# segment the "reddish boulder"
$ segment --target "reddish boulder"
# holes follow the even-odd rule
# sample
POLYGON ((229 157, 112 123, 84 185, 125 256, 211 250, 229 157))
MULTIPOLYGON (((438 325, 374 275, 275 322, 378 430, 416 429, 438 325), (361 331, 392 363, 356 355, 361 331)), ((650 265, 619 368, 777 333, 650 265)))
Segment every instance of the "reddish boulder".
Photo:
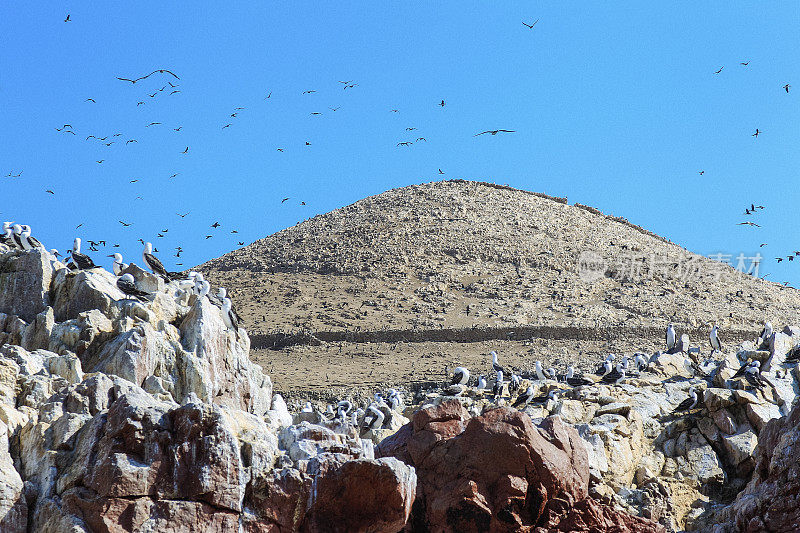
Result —
POLYGON ((508 408, 496 408, 472 419, 456 399, 417 411, 409 428, 401 430, 400 436, 378 446, 378 455, 390 455, 411 460, 419 478, 418 495, 408 529, 449 532, 520 531, 556 531, 581 530, 584 524, 593 531, 632 531, 664 531, 662 527, 653 522, 617 512, 588 497, 589 472, 587 452, 575 430, 556 417, 549 418, 537 427, 527 414, 508 408))

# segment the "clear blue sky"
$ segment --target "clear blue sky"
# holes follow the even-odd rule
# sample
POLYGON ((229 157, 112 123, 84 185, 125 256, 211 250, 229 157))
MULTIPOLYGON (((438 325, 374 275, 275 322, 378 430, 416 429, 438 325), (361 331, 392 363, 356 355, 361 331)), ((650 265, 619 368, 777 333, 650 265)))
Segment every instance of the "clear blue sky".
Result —
POLYGON ((235 2, 210 8, 201 2, 6 2, 0 3, 0 178, 4 193, 0 218, 29 223, 46 246, 66 250, 74 237, 119 243, 128 260, 140 258, 139 237, 153 241, 168 268, 189 267, 313 216, 394 187, 446 178, 486 180, 561 196, 622 216, 699 253, 755 254, 763 241, 770 280, 800 282, 800 261, 776 264, 774 258, 800 248, 797 207, 800 160, 800 6, 797 2, 546 2, 235 2), (174 71, 181 80, 158 74, 133 85, 115 77, 139 77, 159 67, 174 71), (514 134, 473 137, 476 132, 500 128, 516 130, 514 134), (740 215, 751 202, 767 206, 753 218, 740 215), (167 255, 179 244, 185 249, 182 260, 167 255), (734 225, 743 220, 755 220, 762 228, 734 225), (70 123, 75 135, 54 130, 70 123), (108 137, 109 147, 87 136, 108 137), (532 31, 522 25, 540 19, 532 31), (345 90, 339 80, 358 84, 345 90))

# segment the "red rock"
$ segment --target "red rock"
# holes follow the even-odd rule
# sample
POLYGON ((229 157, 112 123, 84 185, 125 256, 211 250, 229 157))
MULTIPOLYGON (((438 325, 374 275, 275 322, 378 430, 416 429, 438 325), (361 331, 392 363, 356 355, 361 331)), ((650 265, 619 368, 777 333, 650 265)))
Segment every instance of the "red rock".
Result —
POLYGON ((527 414, 508 408, 494 409, 467 421, 468 415, 458 401, 445 401, 441 405, 419 410, 409 427, 378 446, 378 454, 410 459, 418 471, 418 495, 407 531, 476 532, 536 531, 565 531, 586 526, 585 531, 629 531, 662 532, 664 528, 654 522, 615 511, 588 497, 589 472, 587 452, 575 430, 556 417, 547 418, 538 428, 527 414))

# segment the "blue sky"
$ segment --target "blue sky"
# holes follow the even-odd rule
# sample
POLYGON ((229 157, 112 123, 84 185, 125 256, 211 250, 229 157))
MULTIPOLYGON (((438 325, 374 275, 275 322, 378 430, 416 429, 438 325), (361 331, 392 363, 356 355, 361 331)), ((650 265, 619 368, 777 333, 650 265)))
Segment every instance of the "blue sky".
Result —
POLYGON ((313 216, 394 187, 446 178, 486 180, 561 196, 631 220, 698 253, 753 254, 760 250, 769 259, 761 270, 773 280, 800 283, 800 263, 773 260, 800 248, 797 219, 800 124, 800 6, 795 2, 706 2, 632 3, 568 2, 388 2, 384 3, 238 2, 215 9, 200 3, 146 2, 89 2, 37 3, 9 1, 0 3, 0 184, 5 192, 0 217, 28 223, 48 248, 68 249, 74 237, 119 243, 127 258, 140 257, 139 237, 153 241, 168 268, 190 267, 313 216), (137 77, 159 68, 171 69, 181 80, 160 73, 133 85, 115 77, 137 77), (517 130, 514 134, 473 137, 476 132, 499 128, 517 130), (750 202, 767 206, 752 218, 741 215, 750 202), (185 250, 180 260, 169 255, 179 244, 185 250), (70 123, 75 135, 54 130, 70 123), (736 226, 751 219, 763 227, 736 226), (88 136, 107 137, 106 145, 88 136), (532 30, 522 25, 540 20, 532 30))

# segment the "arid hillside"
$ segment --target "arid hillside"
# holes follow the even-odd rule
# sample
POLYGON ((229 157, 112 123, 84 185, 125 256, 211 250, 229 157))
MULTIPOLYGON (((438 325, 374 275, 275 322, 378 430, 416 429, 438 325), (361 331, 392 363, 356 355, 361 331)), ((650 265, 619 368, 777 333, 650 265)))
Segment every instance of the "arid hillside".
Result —
MULTIPOLYGON (((491 184, 456 180, 397 188, 306 221, 197 267, 215 284, 228 288, 258 350, 308 340, 307 336, 283 343, 279 334, 307 332, 326 342, 337 342, 336 354, 351 354, 352 341, 387 342, 409 341, 468 342, 458 348, 470 362, 472 348, 482 347, 474 356, 483 360, 486 340, 571 339, 597 342, 597 352, 604 351, 615 330, 643 331, 648 345, 658 343, 669 320, 692 334, 692 341, 706 347, 707 322, 715 321, 731 335, 757 331, 764 320, 792 324, 800 309, 798 291, 742 274, 727 265, 691 253, 681 247, 628 222, 562 199, 491 184)), ((331 360, 328 346, 324 367, 303 368, 289 347, 287 372, 335 376, 339 365, 361 367, 359 360, 331 360)), ((273 352, 267 357, 267 365, 280 365, 280 355, 273 352)), ((433 361, 430 366, 442 370, 452 360, 433 361)), ((281 368, 275 368, 276 383, 281 386, 281 368)), ((297 347, 318 354, 313 346, 297 347)), ((407 373, 399 373, 394 379, 407 379, 407 373)), ((343 376, 341 386, 354 382, 343 376)), ((546 349, 540 358, 549 360, 546 349)))

